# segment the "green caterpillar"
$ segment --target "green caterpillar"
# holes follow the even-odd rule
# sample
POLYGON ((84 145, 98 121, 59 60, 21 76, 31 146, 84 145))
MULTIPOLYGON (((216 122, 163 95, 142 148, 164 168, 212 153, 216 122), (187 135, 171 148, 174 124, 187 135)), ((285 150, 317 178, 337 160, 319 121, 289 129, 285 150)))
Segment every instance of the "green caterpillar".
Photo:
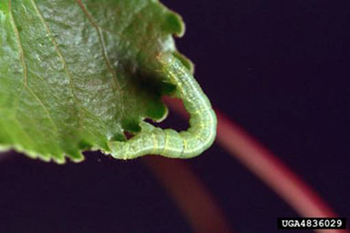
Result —
POLYGON ((188 69, 176 58, 170 54, 160 54, 157 58, 160 63, 163 67, 163 71, 173 84, 178 86, 174 97, 182 99, 184 105, 190 116, 190 126, 187 131, 178 132, 172 129, 163 129, 156 127, 151 124, 144 122, 140 124, 142 131, 127 141, 123 142, 118 142, 114 141, 109 143, 110 148, 112 152, 112 156, 119 159, 130 159, 149 154, 160 155, 172 158, 190 158, 198 155, 211 146, 216 136, 217 119, 214 111, 211 106, 210 102, 188 69))

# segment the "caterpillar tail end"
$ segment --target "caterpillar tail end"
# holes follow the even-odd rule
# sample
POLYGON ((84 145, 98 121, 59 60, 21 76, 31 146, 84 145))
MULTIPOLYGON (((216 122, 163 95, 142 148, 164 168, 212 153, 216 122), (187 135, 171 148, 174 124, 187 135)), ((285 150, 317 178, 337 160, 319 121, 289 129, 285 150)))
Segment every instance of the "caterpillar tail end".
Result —
POLYGON ((139 133, 135 135, 131 138, 126 141, 112 141, 108 143, 109 147, 110 153, 113 158, 125 160, 134 159, 151 153, 153 149, 154 144, 154 140, 152 136, 152 132, 155 128, 154 126, 143 121, 140 125, 142 129, 139 133))
POLYGON ((114 141, 109 143, 109 148, 111 152, 111 156, 116 159, 126 160, 131 159, 130 153, 128 153, 128 144, 129 143, 125 142, 114 141))

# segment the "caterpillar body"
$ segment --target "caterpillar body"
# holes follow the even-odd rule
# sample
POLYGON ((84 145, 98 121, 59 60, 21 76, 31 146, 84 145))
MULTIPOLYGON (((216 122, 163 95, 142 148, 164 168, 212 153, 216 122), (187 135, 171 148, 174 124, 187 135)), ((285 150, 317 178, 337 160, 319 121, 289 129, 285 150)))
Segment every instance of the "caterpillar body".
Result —
POLYGON ((160 155, 173 158, 190 158, 198 155, 211 146, 214 140, 216 135, 217 119, 214 111, 211 106, 210 102, 188 69, 176 58, 170 54, 161 54, 156 58, 162 65, 164 74, 168 77, 173 84, 177 86, 175 97, 182 99, 185 108, 188 112, 190 116, 189 127, 186 131, 178 132, 172 129, 163 129, 156 127, 149 123, 143 122, 140 124, 142 131, 127 141, 123 142, 114 141, 109 143, 110 148, 112 152, 112 156, 119 159, 130 159, 149 154, 160 155))

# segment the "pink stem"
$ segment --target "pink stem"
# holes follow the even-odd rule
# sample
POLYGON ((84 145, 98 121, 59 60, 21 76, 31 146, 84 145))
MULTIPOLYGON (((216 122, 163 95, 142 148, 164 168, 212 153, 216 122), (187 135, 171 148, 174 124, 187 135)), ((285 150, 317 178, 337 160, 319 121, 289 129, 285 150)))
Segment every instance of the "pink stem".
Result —
MULTIPOLYGON (((304 217, 337 217, 335 213, 317 194, 317 193, 270 151, 256 141, 235 123, 231 121, 220 112, 216 110, 218 119, 217 142, 230 153, 231 156, 237 159, 253 173, 278 194, 282 198, 298 213, 304 217)), ((180 101, 167 98, 165 100, 168 105, 182 116, 188 116, 180 101)), ((349 231, 343 230, 316 230, 316 232, 320 232, 344 233, 349 231)))
POLYGON ((186 218, 193 230, 197 233, 217 232, 224 233, 232 232, 229 222, 225 218, 223 214, 208 190, 205 186, 191 170, 185 161, 172 159, 160 158, 161 157, 148 156, 144 161, 151 169, 170 194, 175 202, 186 218))

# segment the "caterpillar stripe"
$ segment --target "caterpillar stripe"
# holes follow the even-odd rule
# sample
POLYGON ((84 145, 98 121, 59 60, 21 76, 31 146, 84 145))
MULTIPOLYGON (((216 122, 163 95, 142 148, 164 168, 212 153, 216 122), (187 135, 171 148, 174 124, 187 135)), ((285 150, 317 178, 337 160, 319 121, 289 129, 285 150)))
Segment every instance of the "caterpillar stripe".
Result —
POLYGON ((168 77, 173 84, 178 87, 174 97, 182 99, 185 108, 190 115, 189 127, 186 131, 178 132, 172 129, 163 129, 156 127, 151 124, 144 122, 140 124, 142 131, 127 141, 123 142, 118 142, 114 141, 109 143, 110 148, 112 152, 112 156, 119 159, 130 159, 149 154, 160 155, 173 158, 190 158, 198 155, 211 146, 215 138, 216 134, 217 119, 215 113, 212 108, 209 100, 200 87, 188 69, 176 58, 170 54, 162 54, 156 58, 162 65, 164 74, 168 77))

